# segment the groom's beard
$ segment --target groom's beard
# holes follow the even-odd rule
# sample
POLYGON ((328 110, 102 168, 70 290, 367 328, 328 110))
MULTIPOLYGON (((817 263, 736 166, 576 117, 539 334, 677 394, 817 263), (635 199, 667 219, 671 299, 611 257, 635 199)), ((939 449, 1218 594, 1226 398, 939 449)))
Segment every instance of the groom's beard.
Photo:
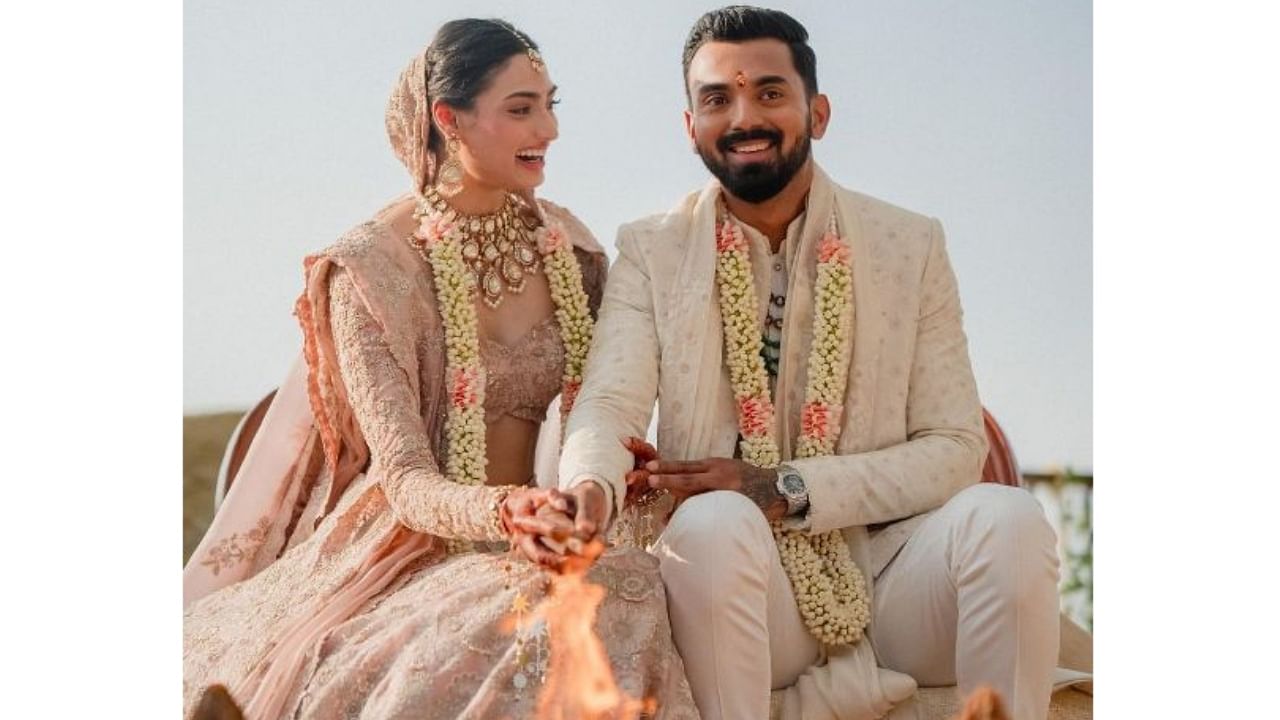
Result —
POLYGON ((751 140, 770 140, 776 148, 781 148, 782 135, 776 131, 761 129, 726 134, 715 143, 719 156, 698 146, 698 153, 707 168, 733 196, 752 204, 763 202, 775 196, 785 188, 803 166, 810 154, 811 140, 807 123, 805 133, 797 142, 791 152, 784 155, 777 161, 751 163, 735 167, 721 161, 720 157, 727 157, 733 144, 751 140))

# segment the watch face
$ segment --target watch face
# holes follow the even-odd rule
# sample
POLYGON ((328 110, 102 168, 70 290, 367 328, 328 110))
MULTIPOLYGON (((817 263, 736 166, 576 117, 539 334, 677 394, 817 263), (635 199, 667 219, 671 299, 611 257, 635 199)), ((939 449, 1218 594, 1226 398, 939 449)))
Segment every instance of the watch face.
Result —
POLYGON ((806 488, 802 478, 797 475, 790 474, 783 477, 783 486, 787 494, 794 494, 803 493, 806 488))

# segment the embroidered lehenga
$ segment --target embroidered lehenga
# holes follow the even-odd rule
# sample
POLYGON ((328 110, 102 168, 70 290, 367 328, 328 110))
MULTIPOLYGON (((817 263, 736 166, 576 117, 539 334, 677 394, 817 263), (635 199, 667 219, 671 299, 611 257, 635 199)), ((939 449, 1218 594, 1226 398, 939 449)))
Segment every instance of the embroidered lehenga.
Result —
MULTIPOLYGON (((251 718, 533 718, 545 648, 536 631, 512 633, 509 618, 517 592, 537 601, 544 594, 545 572, 502 551, 504 538, 494 512, 498 488, 455 484, 440 474, 447 454, 444 329, 427 261, 379 215, 306 261, 306 287, 296 306, 304 334, 304 353, 277 395, 213 524, 184 572, 184 715, 189 715, 205 686, 223 683, 251 718), (445 547, 447 538, 473 540, 475 551, 450 554, 445 547)), ((607 551, 587 576, 608 590, 596 622, 620 689, 634 698, 657 698, 659 718, 698 717, 672 640, 657 561, 637 547, 607 551)), ((559 389, 565 353, 555 317, 538 324, 510 347, 484 340, 479 347, 487 374, 484 407, 486 422, 506 415, 541 422, 559 389)), ((397 152, 417 179, 426 171, 414 162, 414 116, 422 107, 419 59, 407 72, 389 110, 388 124, 397 152)), ((569 231, 594 313, 604 275, 604 256, 582 224, 561 208, 539 201, 535 212, 569 231)))

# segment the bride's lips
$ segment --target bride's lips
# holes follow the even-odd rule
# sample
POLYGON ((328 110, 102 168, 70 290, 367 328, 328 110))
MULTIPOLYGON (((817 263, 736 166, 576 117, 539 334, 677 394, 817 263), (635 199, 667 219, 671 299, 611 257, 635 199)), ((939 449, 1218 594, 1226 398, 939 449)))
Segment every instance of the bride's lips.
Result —
POLYGON ((516 160, 518 164, 527 169, 534 170, 542 170, 545 166, 545 156, 547 148, 530 148, 517 151, 516 156, 516 160))

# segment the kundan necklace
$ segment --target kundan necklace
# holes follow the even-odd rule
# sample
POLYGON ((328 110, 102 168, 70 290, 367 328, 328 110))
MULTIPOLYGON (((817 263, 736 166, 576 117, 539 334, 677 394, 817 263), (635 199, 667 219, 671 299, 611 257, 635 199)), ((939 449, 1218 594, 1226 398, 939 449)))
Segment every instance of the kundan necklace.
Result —
POLYGON ((474 275, 483 300, 490 307, 496 309, 501 303, 505 291, 517 294, 524 289, 526 275, 538 272, 538 254, 530 234, 537 226, 537 219, 520 214, 521 203, 514 195, 508 194, 501 209, 495 213, 484 215, 464 215, 451 208, 434 188, 428 188, 422 198, 433 211, 456 225, 459 236, 462 259, 474 275))
MULTIPOLYGON (((774 426, 775 411, 761 350, 763 339, 758 322, 757 301, 747 244, 742 230, 719 201, 715 236, 717 257, 716 276, 731 385, 738 410, 741 458, 758 467, 775 468, 782 460, 774 426)), ((853 305, 851 251, 847 241, 839 235, 835 210, 817 247, 817 277, 814 291, 813 330, 800 432, 795 455, 800 458, 834 454, 850 360, 853 305)), ((773 523, 773 532, 784 569, 792 584, 800 614, 813 636, 826 646, 858 643, 871 616, 865 580, 839 531, 813 535, 783 529, 781 523, 773 523)))

